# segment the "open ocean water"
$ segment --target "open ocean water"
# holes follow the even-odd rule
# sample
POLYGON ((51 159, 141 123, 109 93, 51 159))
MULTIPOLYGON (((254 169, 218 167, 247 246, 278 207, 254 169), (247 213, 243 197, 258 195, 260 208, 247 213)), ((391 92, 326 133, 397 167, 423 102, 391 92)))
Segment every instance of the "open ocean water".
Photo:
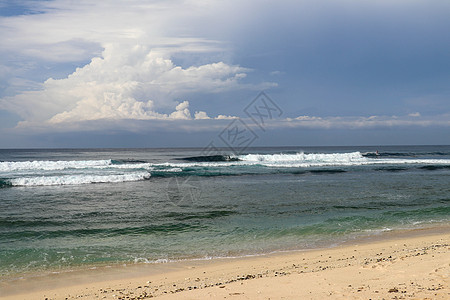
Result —
POLYGON ((153 263, 187 259, 203 259, 261 254, 276 251, 327 247, 360 237, 380 234, 385 231, 439 226, 450 222, 450 146, 393 146, 389 147, 315 147, 251 148, 238 156, 228 152, 204 156, 201 149, 94 149, 38 150, 0 150, 0 272, 2 280, 30 274, 69 270, 73 268, 146 262, 153 263))

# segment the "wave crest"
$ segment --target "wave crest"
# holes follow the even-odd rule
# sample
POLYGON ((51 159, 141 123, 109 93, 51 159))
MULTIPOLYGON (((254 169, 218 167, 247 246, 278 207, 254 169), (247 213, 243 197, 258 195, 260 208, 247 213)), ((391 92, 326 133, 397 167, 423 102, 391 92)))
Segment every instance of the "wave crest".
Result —
POLYGON ((274 163, 278 162, 282 163, 287 162, 315 162, 319 163, 330 162, 334 163, 341 162, 368 161, 360 152, 342 153, 332 153, 328 154, 324 153, 314 153, 306 154, 302 152, 295 154, 252 154, 242 155, 238 158, 243 161, 254 162, 267 162, 274 163))
POLYGON ((51 171, 55 170, 74 169, 92 168, 99 167, 105 167, 111 165, 111 160, 91 160, 87 161, 31 161, 9 162, 11 161, 0 162, 0 171, 6 172, 11 171, 34 170, 44 170, 51 171))
POLYGON ((11 179, 10 178, 9 183, 13 186, 40 186, 63 185, 73 185, 93 183, 112 183, 134 181, 138 181, 142 180, 149 179, 151 175, 147 172, 136 172, 134 173, 125 174, 109 175, 74 175, 52 176, 26 177, 11 179))

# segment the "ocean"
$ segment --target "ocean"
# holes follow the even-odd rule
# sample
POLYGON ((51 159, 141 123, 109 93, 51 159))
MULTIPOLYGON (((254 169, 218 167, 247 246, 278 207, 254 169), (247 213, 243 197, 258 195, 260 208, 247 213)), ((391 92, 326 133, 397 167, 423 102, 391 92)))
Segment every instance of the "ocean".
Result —
POLYGON ((450 222, 450 146, 382 146, 376 147, 300 147, 250 148, 237 154, 223 149, 214 153, 205 153, 203 149, 66 149, 0 150, 0 280, 103 266, 142 263, 162 263, 170 261, 256 255, 273 252, 330 247, 355 239, 380 235, 385 232, 442 226, 450 222))

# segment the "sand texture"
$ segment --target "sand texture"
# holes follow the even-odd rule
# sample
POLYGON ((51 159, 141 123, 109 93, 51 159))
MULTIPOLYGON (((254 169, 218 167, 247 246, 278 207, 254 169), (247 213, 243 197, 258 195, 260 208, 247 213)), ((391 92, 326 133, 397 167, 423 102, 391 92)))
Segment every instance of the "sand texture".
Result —
POLYGON ((0 285, 0 299, 146 299, 150 298, 173 299, 319 299, 323 298, 338 299, 450 299, 450 234, 445 232, 439 234, 407 236, 400 236, 383 240, 363 241, 334 248, 273 254, 255 257, 182 262, 153 265, 143 265, 115 268, 100 268, 50 276, 43 276, 33 279, 9 281, 0 285))

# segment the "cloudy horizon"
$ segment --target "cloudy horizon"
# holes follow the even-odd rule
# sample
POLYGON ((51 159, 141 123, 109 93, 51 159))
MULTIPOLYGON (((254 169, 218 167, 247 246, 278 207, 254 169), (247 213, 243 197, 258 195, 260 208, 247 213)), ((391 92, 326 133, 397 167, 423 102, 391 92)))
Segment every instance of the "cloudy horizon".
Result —
POLYGON ((443 1, 319 1, 281 1, 277 2, 245 1, 128 1, 73 1, 8 0, 0 2, 0 101, 0 148, 105 147, 203 147, 234 120, 241 120, 259 136, 254 146, 450 144, 450 40, 447 31, 450 26, 450 3, 443 1), (246 109, 262 91, 279 107, 279 114, 266 120, 264 127, 256 124, 246 109))

